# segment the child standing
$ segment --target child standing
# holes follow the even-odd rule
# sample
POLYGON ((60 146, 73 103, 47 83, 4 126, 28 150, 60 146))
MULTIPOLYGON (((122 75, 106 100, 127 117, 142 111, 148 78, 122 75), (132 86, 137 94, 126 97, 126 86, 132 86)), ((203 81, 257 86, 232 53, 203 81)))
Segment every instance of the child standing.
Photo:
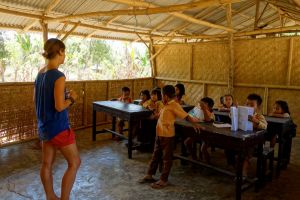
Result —
MULTIPOLYGON (((285 118, 289 118, 290 117, 290 113, 288 105, 286 101, 285 101, 280 100, 276 101, 274 106, 273 109, 272 113, 270 113, 270 116, 277 117, 285 118)), ((271 137, 270 146, 271 148, 275 148, 274 147, 276 143, 276 133, 271 133, 271 137)))
MULTIPOLYGON (((163 168, 162 173, 160 177, 160 180, 152 184, 151 183, 151 187, 157 189, 162 188, 166 186, 168 182, 168 178, 172 165, 173 154, 175 137, 175 129, 174 125, 176 118, 185 119, 191 122, 198 122, 198 120, 188 115, 182 108, 174 99, 175 95, 175 88, 170 85, 166 85, 162 90, 163 101, 165 106, 161 111, 156 128, 156 138, 154 151, 152 155, 152 159, 149 165, 147 174, 144 178, 140 180, 140 183, 150 182, 154 182, 153 176, 156 172, 159 163, 162 158, 163 160, 163 168)), ((197 126, 198 130, 199 130, 200 126, 197 126)))

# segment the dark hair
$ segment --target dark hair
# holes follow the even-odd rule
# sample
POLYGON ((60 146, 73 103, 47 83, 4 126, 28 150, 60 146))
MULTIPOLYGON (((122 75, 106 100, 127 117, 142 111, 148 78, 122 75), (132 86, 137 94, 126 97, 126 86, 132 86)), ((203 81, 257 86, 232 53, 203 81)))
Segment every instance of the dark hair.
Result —
POLYGON ((122 92, 130 92, 130 89, 127 87, 123 87, 122 90, 122 92))
POLYGON ((220 102, 223 106, 224 104, 224 96, 221 96, 220 98, 220 102))
POLYGON ((282 100, 278 100, 274 103, 280 106, 284 113, 286 113, 290 114, 289 108, 287 102, 282 100))
POLYGON ((247 98, 248 100, 252 100, 257 101, 258 106, 260 106, 262 103, 262 98, 257 94, 256 94, 252 93, 254 94, 249 94, 247 98))
POLYGON ((149 90, 142 90, 140 93, 140 95, 145 95, 147 100, 151 99, 150 98, 150 94, 149 90))
POLYGON ((213 99, 212 99, 209 97, 205 97, 201 99, 202 102, 207 103, 209 108, 212 109, 214 105, 214 103, 213 99))
POLYGON ((181 96, 185 95, 185 88, 183 84, 179 83, 174 86, 179 89, 180 93, 179 91, 179 96, 183 97, 181 96))
POLYGON ((232 101, 233 100, 233 96, 230 94, 226 94, 222 97, 226 98, 224 97, 231 97, 232 101))
POLYGON ((151 91, 151 95, 157 95, 157 97, 159 101, 162 100, 161 90, 156 88, 155 88, 151 91))
POLYGON ((163 95, 165 95, 169 97, 170 98, 174 98, 175 96, 175 87, 171 85, 167 85, 163 87, 162 91, 163 95))
POLYGON ((61 40, 54 38, 50 38, 52 39, 48 39, 44 45, 44 51, 42 55, 47 59, 53 59, 56 55, 60 53, 61 50, 65 51, 65 45, 61 40))

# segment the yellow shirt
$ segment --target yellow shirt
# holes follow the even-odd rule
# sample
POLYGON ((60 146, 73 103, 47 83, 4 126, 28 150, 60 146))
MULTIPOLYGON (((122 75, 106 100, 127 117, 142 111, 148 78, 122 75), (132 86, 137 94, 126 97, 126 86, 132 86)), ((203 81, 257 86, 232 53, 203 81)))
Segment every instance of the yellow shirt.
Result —
POLYGON ((157 101, 155 102, 150 99, 151 100, 147 100, 143 105, 143 107, 148 108, 146 109, 154 110, 154 113, 159 113, 162 109, 164 107, 164 103, 163 105, 162 101, 157 101))
POLYGON ((254 126, 254 128, 266 130, 267 128, 268 123, 267 122, 265 118, 262 114, 256 113, 254 113, 254 115, 259 121, 258 125, 256 126, 254 126))
POLYGON ((184 119, 189 115, 183 109, 180 104, 179 104, 173 100, 172 100, 165 105, 161 111, 160 114, 157 124, 156 129, 156 135, 162 137, 174 137, 175 135, 175 129, 174 125, 176 118, 184 119))

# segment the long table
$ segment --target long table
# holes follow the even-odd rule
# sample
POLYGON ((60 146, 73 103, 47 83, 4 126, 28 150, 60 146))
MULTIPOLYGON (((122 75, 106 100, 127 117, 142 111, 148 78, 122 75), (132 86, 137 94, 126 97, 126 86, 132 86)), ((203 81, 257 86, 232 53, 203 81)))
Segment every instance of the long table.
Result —
POLYGON ((93 102, 93 119, 92 138, 94 142, 96 139, 96 135, 100 133, 110 132, 114 135, 117 135, 124 138, 128 139, 128 158, 132 159, 132 128, 133 124, 140 120, 148 118, 152 113, 152 112, 138 105, 125 103, 118 101, 95 101, 97 102, 93 102), (110 129, 105 129, 98 131, 96 129, 96 112, 103 112, 112 116, 112 128, 110 129), (128 120, 128 138, 116 132, 116 117, 118 117, 124 120, 128 120))
MULTIPOLYGON (((256 173, 257 179, 256 186, 258 187, 260 183, 261 173, 262 159, 262 155, 264 139, 265 130, 253 131, 240 131, 242 130, 235 131, 231 131, 230 128, 217 128, 212 125, 212 123, 200 123, 205 129, 198 134, 203 141, 206 141, 215 146, 221 148, 233 150, 237 152, 238 154, 236 173, 236 199, 239 200, 241 199, 242 187, 242 173, 243 163, 248 151, 253 148, 257 146, 257 169, 256 173)), ((188 129, 185 133, 190 132, 196 134, 193 127, 193 124, 185 120, 177 120, 175 124, 181 126, 188 129)), ((185 159, 181 156, 179 156, 180 159, 185 159)), ((217 169, 215 166, 210 168, 217 169)), ((225 170, 216 170, 221 172, 225 170)), ((211 167, 208 164, 207 167, 211 167)))
MULTIPOLYGON (((290 129, 292 122, 290 118, 282 118, 267 116, 265 116, 265 118, 268 123, 267 132, 270 133, 276 133, 278 136, 278 154, 276 160, 277 160, 276 171, 276 177, 279 177, 281 168, 286 168, 289 162, 292 143, 292 137, 288 134, 290 134, 290 129)), ((216 118, 223 122, 229 122, 229 124, 231 120, 229 116, 229 112, 226 112, 214 111, 216 118)))

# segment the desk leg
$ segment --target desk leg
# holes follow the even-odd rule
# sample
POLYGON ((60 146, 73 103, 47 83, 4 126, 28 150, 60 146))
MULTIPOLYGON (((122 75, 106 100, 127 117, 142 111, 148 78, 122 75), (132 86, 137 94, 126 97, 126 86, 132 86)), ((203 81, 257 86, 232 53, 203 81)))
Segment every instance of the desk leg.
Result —
POLYGON ((261 187, 265 180, 264 179, 263 173, 266 173, 262 171, 262 158, 263 148, 263 144, 259 144, 257 150, 257 163, 256 176, 258 180, 257 180, 255 185, 255 189, 258 193, 259 188, 261 187))
POLYGON ((279 137, 278 140, 279 138, 278 149, 278 157, 276 169, 276 178, 279 178, 280 174, 280 169, 282 162, 283 150, 284 142, 282 133, 281 133, 277 136, 279 137))
MULTIPOLYGON (((112 129, 111 130, 115 132, 116 130, 116 117, 114 116, 112 116, 112 129)), ((115 134, 112 134, 112 138, 116 137, 115 136, 115 134)))
POLYGON ((132 120, 128 120, 128 158, 131 159, 132 157, 132 120))
POLYGON ((236 200, 241 200, 242 188, 242 184, 243 182, 242 177, 242 173, 243 167, 244 157, 243 153, 239 153, 238 156, 237 162, 236 177, 236 200))
POLYGON ((92 134, 92 140, 95 141, 96 141, 96 112, 97 111, 93 110, 93 118, 92 116, 93 121, 92 134))

